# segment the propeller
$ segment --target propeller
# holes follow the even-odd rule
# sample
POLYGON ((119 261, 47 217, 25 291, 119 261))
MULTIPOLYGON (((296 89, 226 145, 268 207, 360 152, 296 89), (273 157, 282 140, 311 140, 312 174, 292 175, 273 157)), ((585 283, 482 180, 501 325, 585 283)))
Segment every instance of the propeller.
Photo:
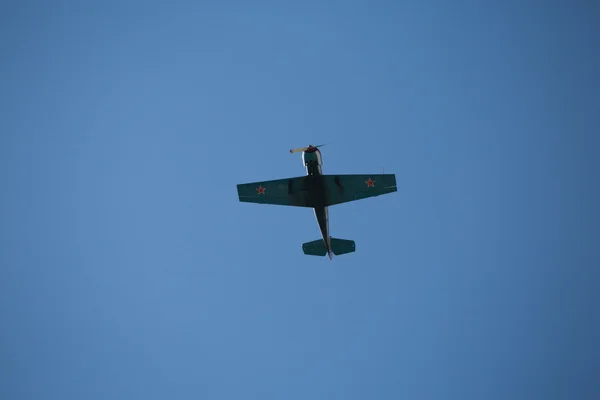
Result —
POLYGON ((290 153, 303 152, 308 150, 312 148, 318 148, 326 145, 330 143, 325 143, 327 144, 321 144, 316 146, 310 145, 308 147, 304 147, 292 149, 291 148, 290 153))

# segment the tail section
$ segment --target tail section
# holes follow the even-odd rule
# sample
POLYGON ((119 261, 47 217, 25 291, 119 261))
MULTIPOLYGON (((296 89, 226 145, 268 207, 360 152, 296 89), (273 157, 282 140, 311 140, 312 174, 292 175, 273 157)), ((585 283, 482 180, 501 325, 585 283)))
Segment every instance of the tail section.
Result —
MULTIPOLYGON (((340 239, 334 238, 330 238, 331 247, 331 251, 328 256, 331 258, 331 252, 333 253, 337 256, 349 253, 355 252, 355 242, 351 240, 340 239)), ((302 244, 302 249, 305 255, 324 256, 328 254, 328 251, 328 250, 322 238, 317 240, 313 241, 302 244)))

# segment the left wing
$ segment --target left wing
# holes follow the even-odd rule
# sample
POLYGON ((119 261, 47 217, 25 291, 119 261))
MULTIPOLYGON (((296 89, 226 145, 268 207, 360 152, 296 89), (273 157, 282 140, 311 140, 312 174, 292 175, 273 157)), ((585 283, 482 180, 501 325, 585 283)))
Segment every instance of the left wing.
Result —
POLYGON ((308 191, 305 185, 304 177, 291 178, 240 184, 237 185, 238 196, 240 202, 246 202, 264 204, 292 206, 307 207, 308 191))
POLYGON ((376 174, 370 175, 341 174, 337 175, 323 175, 326 195, 327 199, 326 205, 329 206, 376 196, 392 193, 397 191, 395 174, 376 174))

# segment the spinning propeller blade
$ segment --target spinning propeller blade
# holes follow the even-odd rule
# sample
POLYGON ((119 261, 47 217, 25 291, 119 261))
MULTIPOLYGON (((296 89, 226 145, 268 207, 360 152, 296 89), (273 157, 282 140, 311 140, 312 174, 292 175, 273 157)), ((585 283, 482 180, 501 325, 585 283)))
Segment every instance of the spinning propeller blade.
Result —
POLYGON ((300 148, 292 149, 291 148, 290 153, 302 152, 307 150, 309 148, 307 147, 302 147, 304 148, 300 148))
POLYGON ((321 144, 316 146, 308 145, 310 146, 306 147, 292 149, 291 148, 290 153, 302 152, 306 151, 311 148, 318 148, 330 144, 328 143, 324 144, 321 144))

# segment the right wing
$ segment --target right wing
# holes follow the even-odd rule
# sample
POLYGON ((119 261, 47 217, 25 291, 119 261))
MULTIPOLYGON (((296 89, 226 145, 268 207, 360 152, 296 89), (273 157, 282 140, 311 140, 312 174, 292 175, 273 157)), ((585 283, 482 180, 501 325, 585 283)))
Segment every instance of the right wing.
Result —
POLYGON ((361 174, 342 174, 338 175, 323 175, 324 182, 327 195, 327 206, 339 204, 396 192, 397 188, 395 174, 375 174, 371 175, 361 174))
POLYGON ((304 184, 304 176, 291 178, 247 183, 237 185, 238 196, 240 202, 245 202, 263 204, 309 207, 307 203, 308 191, 304 184))

